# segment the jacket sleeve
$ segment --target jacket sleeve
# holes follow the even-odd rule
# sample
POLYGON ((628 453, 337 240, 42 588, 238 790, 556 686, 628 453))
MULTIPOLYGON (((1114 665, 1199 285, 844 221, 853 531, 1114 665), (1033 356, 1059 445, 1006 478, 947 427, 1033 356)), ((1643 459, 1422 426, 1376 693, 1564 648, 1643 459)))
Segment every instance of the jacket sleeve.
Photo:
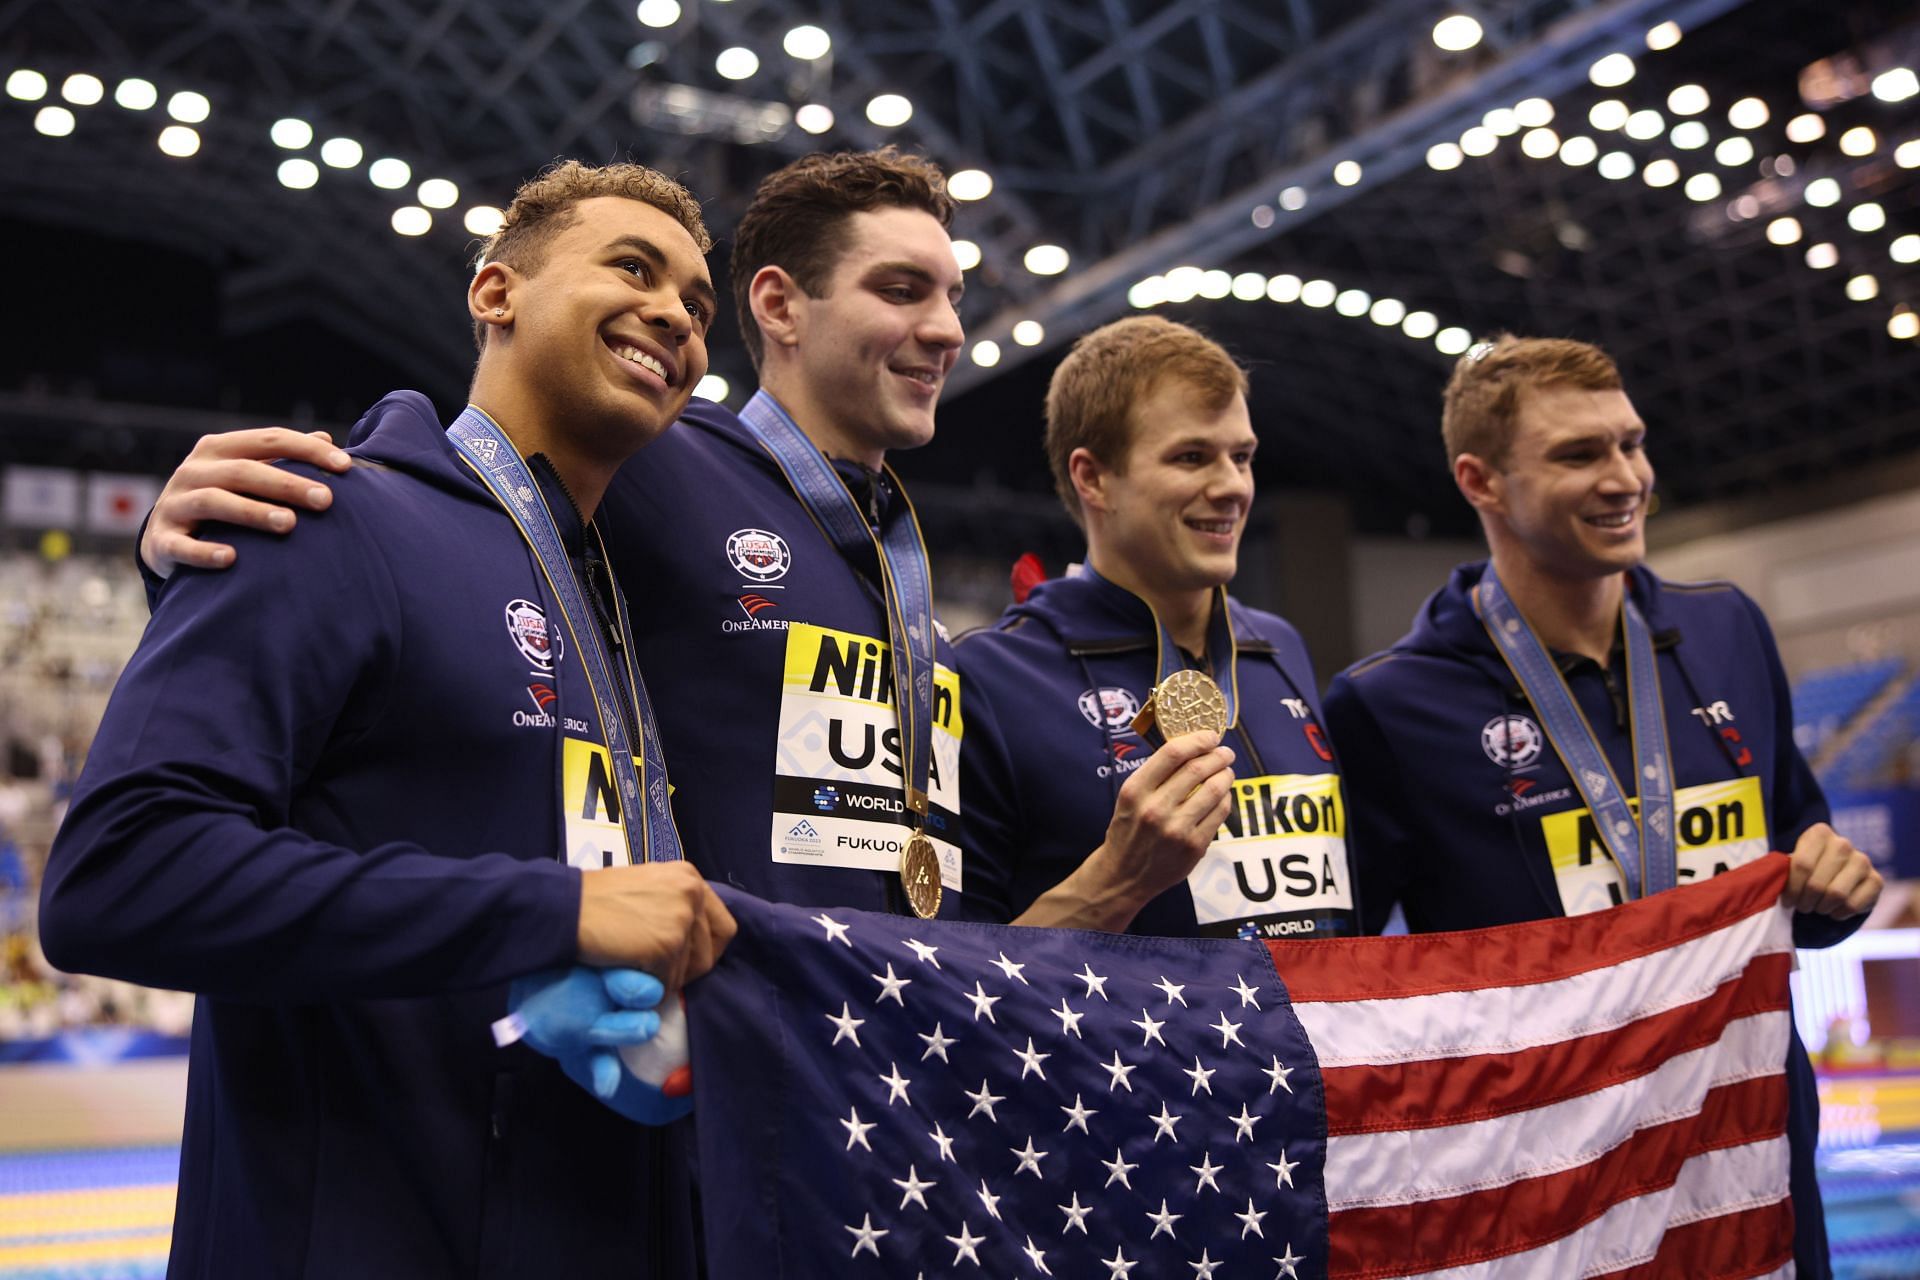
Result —
POLYGON ((1339 759, 1349 818, 1349 852, 1362 910, 1361 927, 1366 934, 1378 934, 1409 887, 1415 843, 1415 825, 1406 820, 1407 805, 1390 748, 1352 679, 1345 672, 1333 678, 1324 699, 1324 719, 1339 759))
POLYGON ((964 914, 967 918, 1006 922, 1013 917, 1011 896, 1018 826, 1016 781, 996 711, 983 683, 980 640, 964 640, 955 650, 960 675, 964 731, 960 754, 965 870, 964 914))
MULTIPOLYGON (((1776 848, 1791 853, 1803 833, 1811 826, 1831 820, 1831 812, 1822 789, 1795 740, 1790 686, 1768 623, 1757 604, 1741 592, 1740 599, 1750 615, 1765 661, 1773 714, 1773 760, 1767 765, 1772 802, 1771 825, 1776 848)), ((1842 921, 1804 911, 1794 916, 1794 941, 1798 947, 1825 948, 1850 936, 1864 923, 1865 915, 1842 921)))
POLYGON ((525 861, 500 851, 453 857, 401 842, 355 850, 314 838, 293 827, 296 798, 309 780, 347 761, 392 691, 400 627, 398 596, 378 543, 355 516, 352 487, 343 483, 333 511, 303 518, 299 538, 288 542, 243 530, 223 530, 242 550, 234 567, 221 573, 177 572, 114 692, 46 871, 40 922, 46 954, 55 966, 236 999, 286 1001, 421 995, 490 984, 573 959, 577 927, 579 873, 547 856, 525 861))

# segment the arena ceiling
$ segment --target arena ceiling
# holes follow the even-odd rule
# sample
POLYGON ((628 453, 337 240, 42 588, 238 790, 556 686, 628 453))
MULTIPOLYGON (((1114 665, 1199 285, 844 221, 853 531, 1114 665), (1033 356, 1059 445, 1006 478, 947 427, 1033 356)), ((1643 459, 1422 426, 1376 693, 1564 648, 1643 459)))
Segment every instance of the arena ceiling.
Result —
MULTIPOLYGON (((0 415, 16 456, 76 449, 99 465, 145 465, 177 454, 199 413, 129 413, 116 405, 339 421, 392 384, 412 384, 457 404, 471 360, 460 296, 474 241, 463 211, 505 202, 517 181, 557 156, 632 157, 686 176, 722 241, 757 178, 806 149, 898 142, 991 177, 991 193, 964 206, 954 233, 979 248, 966 304, 970 348, 948 390, 939 442, 903 464, 932 520, 1004 530, 1046 510, 1038 411, 1047 373, 1073 334, 1144 304, 1205 327, 1252 363, 1263 485, 1344 493, 1363 530, 1460 530, 1464 521, 1435 444, 1438 388, 1465 338, 1501 329, 1597 339, 1622 359, 1670 502, 1768 492, 1920 451, 1920 342, 1900 336, 1920 298, 1920 99, 1875 76, 1920 65, 1920 23, 1891 0, 1260 0, 648 0, 655 27, 625 0, 0 0, 1 228, 14 283, 0 415), (397 235, 393 219, 431 177, 458 188, 422 235, 397 235), (1443 52, 1430 33, 1448 12, 1472 14, 1485 34, 1471 50, 1443 52), (782 46, 803 23, 828 34, 825 57, 795 57, 782 46), (888 128, 867 119, 877 95, 904 96, 912 118, 888 128), (1633 56, 1631 80, 1595 85, 1593 64, 1618 51, 1633 56), (1065 250, 1064 272, 1038 275, 1023 264, 1036 244, 1065 250), (730 80, 715 65, 730 48, 752 51, 758 70, 730 80), (271 137, 284 118, 311 124, 312 139, 290 149, 271 137), (127 79, 154 86, 154 106, 115 105, 127 79), (1728 109, 1750 97, 1765 104, 1765 122, 1735 124, 1728 109), (1607 125, 1605 101, 1642 113, 1629 130, 1607 125), (825 133, 802 129, 807 104, 832 111, 825 133), (1791 140, 1790 121, 1816 116, 1822 136, 1791 140), (1656 28, 1681 39, 1649 49, 1656 28)), ((728 342, 714 360, 739 397, 752 374, 728 342)))

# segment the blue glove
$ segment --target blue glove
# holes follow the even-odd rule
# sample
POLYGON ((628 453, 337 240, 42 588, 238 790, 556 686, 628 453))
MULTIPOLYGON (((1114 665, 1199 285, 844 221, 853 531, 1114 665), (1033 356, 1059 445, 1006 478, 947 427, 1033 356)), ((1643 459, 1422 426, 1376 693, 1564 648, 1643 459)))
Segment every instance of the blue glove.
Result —
MULTIPOLYGON (((633 969, 600 970, 577 966, 540 972, 515 981, 509 995, 511 1014, 496 1026, 496 1037, 518 1038, 557 1061, 566 1075, 619 1113, 644 1124, 664 1124, 690 1113, 693 1105, 686 1071, 660 1070, 661 1045, 649 1045, 661 1031, 662 1015, 656 1011, 665 990, 655 977, 633 969)), ((677 1024, 677 1056, 684 1063, 684 1026, 677 1024)), ((678 1003, 668 1009, 671 1023, 682 1024, 678 1003)))

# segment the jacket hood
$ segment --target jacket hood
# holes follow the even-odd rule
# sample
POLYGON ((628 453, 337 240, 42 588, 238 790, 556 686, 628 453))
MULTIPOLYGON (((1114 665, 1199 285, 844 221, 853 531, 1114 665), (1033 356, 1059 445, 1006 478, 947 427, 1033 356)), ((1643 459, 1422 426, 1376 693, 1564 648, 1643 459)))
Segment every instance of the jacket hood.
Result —
POLYGON ((493 502, 481 479, 459 457, 446 435, 446 428, 428 397, 416 391, 401 390, 388 393, 356 422, 349 436, 349 448, 356 456, 404 472, 439 488, 493 502))
MULTIPOLYGON (((1456 566, 1446 584, 1429 596, 1416 614, 1411 632, 1393 647, 1399 651, 1451 657, 1481 665, 1501 683, 1512 683, 1506 664, 1494 646, 1473 606, 1472 593, 1487 569, 1487 560, 1456 566)), ((1652 629, 1657 632, 1668 626, 1660 580, 1642 565, 1629 570, 1628 587, 1652 629)))

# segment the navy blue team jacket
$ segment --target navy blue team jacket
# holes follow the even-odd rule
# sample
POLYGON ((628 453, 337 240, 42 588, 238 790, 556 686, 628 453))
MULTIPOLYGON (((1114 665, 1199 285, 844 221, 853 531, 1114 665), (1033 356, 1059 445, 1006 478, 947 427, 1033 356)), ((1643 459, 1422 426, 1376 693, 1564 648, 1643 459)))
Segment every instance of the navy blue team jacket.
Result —
MULTIPOLYGON (((675 425, 617 472, 597 515, 612 565, 636 617, 636 654, 661 727, 674 794, 673 808, 690 857, 708 876, 767 899, 799 905, 905 911, 897 872, 774 861, 773 848, 810 817, 860 819, 869 839, 895 850, 907 833, 892 802, 869 789, 809 777, 804 742, 785 750, 780 733, 790 626, 802 622, 886 645, 888 638, 877 558, 870 550, 850 561, 818 528, 770 456, 730 409, 696 398, 675 425), (790 816, 775 835, 775 810, 790 816)), ((898 753, 885 730, 866 740, 822 722, 819 740, 898 778, 898 753)), ((890 485, 848 464, 835 464, 882 525, 910 518, 907 503, 890 485)), ((940 916, 993 914, 976 901, 969 859, 962 865, 965 893, 945 892, 940 916)), ((891 672, 863 658, 835 673, 879 689, 891 672)), ((953 842, 958 814, 935 812, 931 834, 953 842)), ((937 660, 953 670, 952 648, 941 638, 937 660)))
MULTIPOLYGON (((969 633, 958 642, 969 728, 962 756, 970 855, 994 868, 1014 916, 1067 876, 1103 841, 1120 786, 1154 749, 1131 730, 1131 722, 1156 681, 1157 632, 1150 608, 1133 593, 1097 577, 1079 575, 1044 582, 990 628, 969 633)), ((1311 661, 1297 631, 1283 619, 1234 602, 1230 605, 1238 651, 1239 721, 1224 740, 1236 753, 1235 777, 1246 781, 1268 775, 1321 775, 1342 807, 1334 755, 1322 727, 1311 661)), ((1129 929, 1138 935, 1240 934, 1245 920, 1202 926, 1184 881, 1147 903, 1129 929)), ((1286 910, 1295 881, 1277 868, 1249 867, 1250 886, 1278 911, 1286 910)), ((1292 936, 1352 932, 1345 922, 1321 918, 1292 936)), ((1255 928, 1254 935, 1281 936, 1280 930, 1255 928)), ((1351 886, 1348 868, 1335 870, 1351 886)))
MULTIPOLYGON (((1354 852, 1368 930, 1376 933, 1397 900, 1413 932, 1476 928, 1564 914, 1552 860, 1602 857, 1582 818, 1585 807, 1523 693, 1472 609, 1471 594, 1485 564, 1462 565, 1424 605, 1408 637, 1334 677, 1326 697, 1327 723, 1341 751, 1354 812, 1354 852)), ((1639 567, 1628 584, 1653 633, 1672 762, 1682 857, 1701 875, 1759 848, 1791 851, 1802 831, 1830 816, 1819 786, 1793 740, 1789 688, 1769 629, 1756 604, 1728 583, 1670 584, 1639 567)), ((1811 1164, 1819 1116, 1811 1068, 1796 1034, 1789 1049, 1790 1121, 1799 1275, 1829 1275, 1823 1215, 1811 1164)), ((1621 779, 1634 777, 1621 661, 1604 670, 1589 659, 1563 654, 1561 671, 1621 779)), ((1826 946, 1853 932, 1861 923, 1802 914, 1794 920, 1797 945, 1826 946)))
POLYGON ((563 831, 555 778, 562 733, 536 685, 569 695, 584 678, 568 652, 542 669, 508 620, 517 605, 560 615, 519 532, 453 453, 426 398, 397 392, 374 407, 329 511, 304 515, 292 540, 226 529, 239 554, 230 571, 176 573, 113 696, 47 870, 41 921, 48 957, 59 967, 198 992, 171 1275, 201 1277, 690 1275, 691 1217, 659 1132, 620 1120, 524 1045, 497 1050, 488 1032, 513 977, 573 959, 580 875, 555 857, 563 831))

